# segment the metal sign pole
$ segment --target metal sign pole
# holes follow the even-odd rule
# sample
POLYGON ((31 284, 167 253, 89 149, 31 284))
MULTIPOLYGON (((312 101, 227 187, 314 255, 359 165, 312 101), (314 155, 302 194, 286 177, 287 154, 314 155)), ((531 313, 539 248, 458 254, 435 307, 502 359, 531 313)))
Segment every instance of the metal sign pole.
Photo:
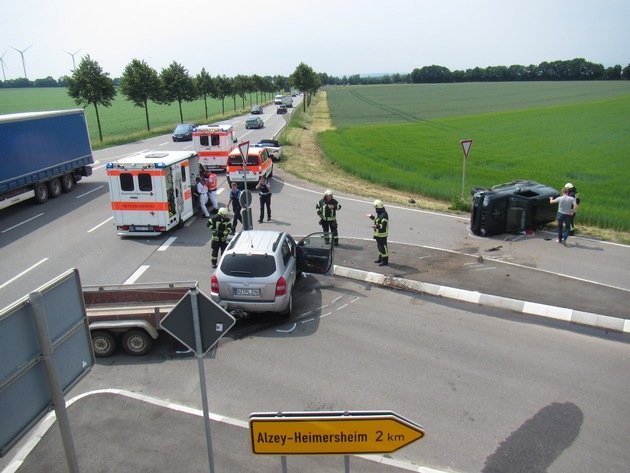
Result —
POLYGON ((287 457, 283 455, 282 457, 281 455, 281 463, 282 473, 286 473, 288 472, 287 467, 287 457))
POLYGON ((198 293, 198 289, 191 289, 191 301, 195 339, 195 355, 197 359, 199 373, 201 392, 206 440, 209 468, 210 473, 214 473, 214 467, 211 436, 207 396, 207 391, 205 379, 205 373, 203 359, 203 350, 201 338, 201 332, 199 318, 199 310, 197 298, 198 293))
POLYGON ((44 364, 52 399, 53 404, 59 426, 68 468, 71 473, 78 473, 79 469, 68 416, 64 399, 62 393, 61 385, 58 373, 54 362, 53 353, 53 349, 51 341, 42 301, 42 295, 39 291, 35 291, 29 294, 29 301, 31 305, 35 323, 36 330, 42 354, 42 360, 44 364))
POLYGON ((465 180, 466 164, 466 156, 464 156, 463 161, 463 168, 462 183, 461 198, 463 201, 464 197, 465 180))
POLYGON ((344 469, 345 473, 350 473, 350 458, 348 455, 344 455, 344 469))

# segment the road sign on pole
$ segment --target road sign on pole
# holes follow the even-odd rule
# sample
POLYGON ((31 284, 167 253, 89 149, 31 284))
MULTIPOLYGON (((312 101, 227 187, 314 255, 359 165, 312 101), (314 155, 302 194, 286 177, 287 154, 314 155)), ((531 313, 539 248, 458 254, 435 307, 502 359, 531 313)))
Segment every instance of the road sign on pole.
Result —
POLYGON ((463 201, 464 197, 465 179, 466 163, 467 157, 469 153, 472 146, 472 139, 469 139, 465 140, 461 140, 460 143, 462 147, 464 154, 463 166, 462 185, 461 198, 463 201))
POLYGON ((300 412, 278 413, 252 413, 249 420, 253 454, 291 455, 334 454, 344 455, 360 454, 391 453, 423 437, 424 433, 422 427, 392 412, 387 411, 353 412, 300 412))
POLYGON ((249 147, 249 141, 245 141, 243 142, 242 142, 238 145, 241 156, 243 161, 243 165, 246 166, 249 147))

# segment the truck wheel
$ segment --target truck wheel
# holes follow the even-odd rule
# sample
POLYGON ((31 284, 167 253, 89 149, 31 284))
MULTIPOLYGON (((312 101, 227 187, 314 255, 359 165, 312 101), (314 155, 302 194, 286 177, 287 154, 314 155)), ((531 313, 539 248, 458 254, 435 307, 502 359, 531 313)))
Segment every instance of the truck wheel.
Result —
POLYGON ((114 354, 116 347, 116 342, 114 336, 110 333, 106 331, 99 330, 91 332, 92 345, 95 357, 108 357, 114 354))
POLYGON ((73 175, 69 173, 62 176, 61 181, 62 191, 66 193, 71 191, 74 187, 75 185, 75 181, 73 175))
POLYGON ((55 198, 62 194, 62 188, 61 181, 57 178, 56 178, 49 181, 49 185, 50 195, 53 198, 55 198))
POLYGON ((48 199, 49 197, 49 193, 47 185, 45 183, 41 183, 36 185, 34 189, 36 201, 41 204, 45 203, 48 199))
POLYGON ((122 338, 122 345, 123 349, 128 355, 139 356, 147 354, 151 349, 153 341, 148 333, 143 330, 137 329, 126 331, 122 338))

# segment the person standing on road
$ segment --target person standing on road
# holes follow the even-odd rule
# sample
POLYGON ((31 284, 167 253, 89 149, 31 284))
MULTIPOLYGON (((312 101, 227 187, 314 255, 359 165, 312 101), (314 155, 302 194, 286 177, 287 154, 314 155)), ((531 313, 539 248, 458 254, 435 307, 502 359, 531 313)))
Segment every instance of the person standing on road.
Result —
POLYGON ((219 249, 222 255, 223 254, 227 245, 227 240, 231 230, 232 225, 228 216, 228 212, 227 208, 223 207, 218 210, 216 215, 209 219, 207 225, 211 232, 212 240, 211 244, 212 252, 211 258, 212 268, 216 268, 218 259, 219 249))
POLYGON ((208 190, 208 196, 209 200, 212 205, 212 212, 216 212, 219 208, 217 200, 217 194, 218 180, 216 174, 210 171, 206 173, 204 181, 206 186, 208 190))
POLYGON ((196 179, 196 192, 199 197, 199 205, 202 212, 205 217, 211 217, 207 209, 208 195, 208 189, 198 176, 196 179))
POLYGON ((259 191, 260 203, 260 215, 258 223, 262 223, 264 216, 264 210, 266 206, 267 212, 267 221, 270 221, 271 217, 271 192, 267 181, 265 176, 260 176, 260 179, 255 189, 259 191))
POLYGON ((566 247, 566 242, 570 232, 570 226, 571 220, 576 208, 575 199, 569 195, 569 190, 565 187, 562 191, 562 195, 555 198, 550 197, 548 201, 552 204, 558 203, 557 223, 558 225, 558 243, 563 243, 566 247))
POLYGON ((388 259, 389 255, 387 241, 389 226, 388 215, 383 203, 379 198, 373 202, 376 212, 376 216, 368 213, 368 217, 373 220, 374 238, 376 241, 379 254, 375 263, 379 263, 379 266, 384 266, 388 265, 388 259))
MULTIPOLYGON (((316 205, 316 212, 320 219, 319 223, 325 233, 332 233, 334 245, 338 246, 339 242, 338 233, 338 225, 336 219, 336 212, 342 207, 334 198, 331 190, 326 190, 323 198, 316 205)), ((328 239, 325 240, 328 244, 328 239)))
POLYGON ((568 189, 568 196, 575 198, 575 209, 571 219, 570 226, 570 235, 574 235, 575 231, 575 219, 577 211, 581 202, 581 200, 578 191, 572 183, 566 183, 564 187, 568 189))
POLYGON ((241 211, 240 197, 241 193, 236 182, 231 182, 231 189, 227 206, 228 211, 230 209, 230 205, 232 205, 232 209, 234 216, 232 223, 231 234, 235 233, 238 221, 241 221, 241 224, 243 224, 242 220, 241 211))

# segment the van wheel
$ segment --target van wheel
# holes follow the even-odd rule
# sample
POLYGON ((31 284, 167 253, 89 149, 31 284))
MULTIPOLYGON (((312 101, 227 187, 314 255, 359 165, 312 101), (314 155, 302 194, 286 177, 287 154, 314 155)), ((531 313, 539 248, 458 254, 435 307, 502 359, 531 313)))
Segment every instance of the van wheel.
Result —
POLYGON ((70 192, 73 189, 75 185, 75 181, 73 175, 69 173, 62 176, 61 181, 62 191, 66 193, 70 192))
POLYGON ((93 349, 95 357, 103 358, 113 355, 116 349, 116 342, 114 337, 111 333, 102 330, 98 330, 91 332, 91 337, 93 349))
POLYGON ((45 183, 41 183, 36 185, 34 189, 36 201, 41 204, 45 203, 49 198, 49 191, 47 186, 45 183))
POLYGON ((151 349, 153 341, 148 333, 143 330, 137 329, 132 329, 125 333, 122 338, 122 349, 128 354, 134 356, 139 356, 147 354, 151 349))
POLYGON ((57 178, 50 180, 49 183, 50 197, 55 198, 61 195, 62 191, 62 188, 61 181, 57 178))

